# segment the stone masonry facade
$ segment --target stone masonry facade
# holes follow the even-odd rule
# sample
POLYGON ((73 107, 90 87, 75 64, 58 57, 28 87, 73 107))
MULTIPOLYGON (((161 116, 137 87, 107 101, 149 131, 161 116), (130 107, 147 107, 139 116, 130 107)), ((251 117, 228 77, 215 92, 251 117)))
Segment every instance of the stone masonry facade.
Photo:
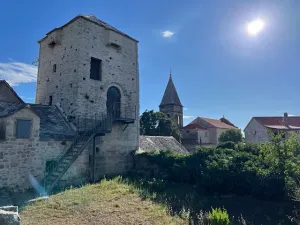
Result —
MULTIPOLYGON (((31 174, 38 182, 43 179, 46 162, 55 159, 69 144, 69 142, 55 141, 56 140, 48 141, 39 141, 39 132, 40 122, 39 117, 30 110, 25 108, 17 112, 11 116, 0 120, 6 124, 6 138, 0 142, 0 188, 11 188, 15 190, 22 190, 32 188, 32 184, 29 177, 31 174), (32 130, 30 139, 16 139, 15 134, 15 129, 16 119, 27 119, 32 120, 32 130)), ((85 180, 86 175, 88 174, 88 170, 83 168, 87 165, 88 154, 84 152, 67 171, 62 180, 69 180, 78 179, 85 180)))
MULTIPOLYGON (((92 16, 85 16, 79 15, 66 24, 49 32, 46 37, 39 41, 40 46, 36 96, 36 105, 55 105, 59 108, 71 127, 76 127, 76 121, 82 118, 101 118, 107 114, 107 105, 108 91, 112 86, 120 92, 120 112, 122 118, 129 115, 136 120, 128 124, 116 120, 112 125, 111 132, 93 138, 80 155, 73 163, 61 179, 60 184, 68 184, 91 181, 92 177, 97 180, 105 176, 119 175, 128 172, 134 164, 133 153, 138 149, 139 141, 139 87, 138 54, 138 42, 132 38, 92 16), (92 57, 101 60, 101 80, 91 79, 90 74, 92 57)), ((5 124, 6 130, 5 140, 0 141, 0 188, 26 189, 34 187, 29 178, 30 174, 39 182, 43 179, 47 161, 56 160, 68 147, 72 143, 72 139, 54 139, 40 140, 40 128, 42 121, 30 108, 25 107, 8 116, 2 117, 0 111, 0 123, 5 124), (16 118, 23 118, 32 120, 32 130, 30 139, 16 139, 14 133, 16 129, 15 122, 16 118)))

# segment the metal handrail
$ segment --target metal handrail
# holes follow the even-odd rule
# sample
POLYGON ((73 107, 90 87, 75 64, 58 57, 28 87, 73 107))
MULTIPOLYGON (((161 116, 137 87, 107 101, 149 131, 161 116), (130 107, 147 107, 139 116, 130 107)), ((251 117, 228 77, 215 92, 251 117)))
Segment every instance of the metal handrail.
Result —
POLYGON ((136 119, 136 105, 126 104, 119 102, 114 102, 111 104, 107 102, 106 104, 107 106, 108 112, 110 112, 111 113, 113 118, 119 118, 136 119))
POLYGON ((103 114, 101 114, 101 121, 100 119, 99 124, 96 124, 96 119, 92 129, 85 130, 83 134, 81 135, 80 136, 78 131, 77 134, 74 138, 71 144, 71 145, 65 147, 64 149, 56 158, 60 159, 58 160, 53 162, 48 166, 44 172, 44 187, 46 183, 46 178, 54 171, 56 170, 59 164, 63 159, 67 153, 68 153, 73 149, 75 145, 85 137, 95 132, 100 126, 105 126, 102 128, 107 129, 107 122, 108 116, 103 116, 103 114))

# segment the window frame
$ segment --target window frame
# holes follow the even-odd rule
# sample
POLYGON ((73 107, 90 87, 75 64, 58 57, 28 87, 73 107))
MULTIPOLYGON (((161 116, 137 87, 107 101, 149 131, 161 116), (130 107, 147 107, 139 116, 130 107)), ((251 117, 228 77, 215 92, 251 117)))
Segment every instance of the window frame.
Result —
POLYGON ((5 141, 6 139, 6 120, 2 120, 1 122, 0 120, 0 141, 5 141))
POLYGON ((30 139, 32 137, 32 133, 33 121, 32 119, 24 118, 17 118, 15 121, 15 135, 16 139, 30 139), (17 133, 18 127, 18 121, 30 121, 29 136, 27 137, 18 137, 18 131, 17 133))
POLYGON ((53 64, 52 68, 52 72, 55 73, 56 73, 57 69, 57 64, 53 64))
POLYGON ((98 81, 102 81, 102 60, 98 58, 94 57, 90 57, 90 79, 98 81), (97 76, 98 75, 97 77, 93 77, 92 75, 92 71, 93 59, 95 62, 99 62, 98 72, 97 76))

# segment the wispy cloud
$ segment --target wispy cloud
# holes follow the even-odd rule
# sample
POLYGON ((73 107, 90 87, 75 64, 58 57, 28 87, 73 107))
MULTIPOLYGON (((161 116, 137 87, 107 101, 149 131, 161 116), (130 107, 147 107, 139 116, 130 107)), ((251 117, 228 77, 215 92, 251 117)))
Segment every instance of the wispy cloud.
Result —
POLYGON ((36 67, 32 65, 20 62, 12 61, 11 59, 11 62, 1 63, 0 61, 0 79, 3 79, 7 81, 10 85, 14 86, 18 85, 22 83, 28 83, 35 82, 37 78, 37 67, 36 67))
POLYGON ((195 117, 193 116, 183 116, 183 119, 189 119, 195 117))
POLYGON ((185 111, 189 109, 185 108, 184 108, 185 111))
POLYGON ((162 32, 162 36, 165 38, 171 38, 175 33, 171 31, 167 30, 162 32))
POLYGON ((22 99, 31 101, 35 100, 35 97, 32 97, 20 96, 22 99))

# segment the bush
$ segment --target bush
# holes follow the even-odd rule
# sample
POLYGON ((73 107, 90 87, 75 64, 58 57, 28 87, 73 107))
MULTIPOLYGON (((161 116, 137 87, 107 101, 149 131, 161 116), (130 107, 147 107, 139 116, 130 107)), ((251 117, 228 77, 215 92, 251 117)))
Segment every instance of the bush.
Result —
POLYGON ((242 134, 240 130, 238 129, 229 129, 225 131, 219 136, 219 141, 220 143, 224 142, 231 141, 235 143, 241 142, 242 140, 242 134))
POLYGON ((235 143, 231 141, 228 141, 218 144, 217 148, 226 149, 234 149, 235 147, 235 143))
POLYGON ((209 219, 211 223, 211 225, 229 225, 230 222, 228 213, 227 212, 225 209, 215 208, 217 209, 212 209, 212 210, 209 214, 209 219))
POLYGON ((283 141, 276 144, 268 143, 261 145, 246 143, 233 144, 232 142, 224 143, 217 148, 213 147, 209 148, 199 148, 196 153, 188 155, 175 154, 170 151, 164 151, 157 153, 143 153, 136 156, 144 158, 147 163, 139 163, 135 172, 142 177, 154 177, 159 179, 163 179, 169 182, 190 184, 208 193, 221 195, 234 194, 243 196, 250 195, 267 200, 272 200, 295 196, 295 192, 299 191, 300 163, 300 155, 296 152, 297 142, 289 144, 290 141, 283 141), (235 148, 228 148, 228 145, 235 145, 235 148), (282 143, 282 147, 278 145, 282 143))

